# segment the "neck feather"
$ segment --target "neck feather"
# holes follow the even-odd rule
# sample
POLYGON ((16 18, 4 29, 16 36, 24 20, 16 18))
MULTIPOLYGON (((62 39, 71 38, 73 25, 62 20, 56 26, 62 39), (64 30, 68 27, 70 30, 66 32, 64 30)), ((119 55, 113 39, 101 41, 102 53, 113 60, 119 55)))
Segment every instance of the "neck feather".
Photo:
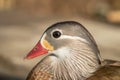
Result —
MULTIPOLYGON (((54 58, 53 65, 52 63, 53 69, 54 76, 57 78, 54 80, 79 80, 79 79, 83 80, 87 78, 93 74, 99 67, 98 59, 97 58, 95 54, 93 54, 93 52, 88 49, 81 49, 83 50, 77 49, 79 50, 70 49, 69 52, 70 50, 69 56, 66 55, 68 54, 63 52, 62 54, 65 54, 63 58, 63 55, 62 57, 60 56, 61 57, 57 56, 60 58, 54 58), (89 54, 91 55, 88 55, 89 54)), ((59 54, 58 52, 57 54, 59 54)))
MULTIPOLYGON (((93 50, 89 45, 80 43, 81 44, 77 44, 75 45, 74 43, 74 46, 75 48, 71 47, 73 48, 62 48, 58 50, 57 50, 53 53, 58 56, 56 56, 52 55, 48 56, 41 60, 41 62, 34 68, 34 72, 39 71, 46 72, 52 75, 51 80, 77 80, 81 79, 79 80, 84 80, 92 75, 100 66, 99 61, 97 60, 99 60, 96 54, 98 53, 94 51, 93 50), (77 46, 79 48, 76 48, 77 46)), ((73 45, 68 45, 71 46, 73 45)))

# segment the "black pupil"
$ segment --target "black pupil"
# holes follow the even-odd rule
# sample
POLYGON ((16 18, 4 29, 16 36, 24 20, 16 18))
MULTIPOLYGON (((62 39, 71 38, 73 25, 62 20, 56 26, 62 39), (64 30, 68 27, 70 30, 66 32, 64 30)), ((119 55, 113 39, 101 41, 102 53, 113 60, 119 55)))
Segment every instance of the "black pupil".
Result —
POLYGON ((54 31, 56 32, 53 32, 53 37, 55 38, 59 38, 61 35, 62 34, 58 31, 54 31))

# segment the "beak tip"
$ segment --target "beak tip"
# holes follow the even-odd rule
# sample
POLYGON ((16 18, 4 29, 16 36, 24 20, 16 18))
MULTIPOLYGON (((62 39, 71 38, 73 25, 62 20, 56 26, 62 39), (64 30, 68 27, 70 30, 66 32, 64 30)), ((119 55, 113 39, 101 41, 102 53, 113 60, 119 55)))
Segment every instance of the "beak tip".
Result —
POLYGON ((34 48, 30 51, 26 57, 24 57, 24 59, 28 59, 28 60, 36 57, 40 55, 42 55, 48 53, 48 50, 44 49, 40 43, 39 41, 34 48))
POLYGON ((28 57, 25 57, 23 58, 24 60, 29 59, 28 57))
POLYGON ((25 55, 24 60, 30 60, 31 58, 32 57, 26 56, 25 55))

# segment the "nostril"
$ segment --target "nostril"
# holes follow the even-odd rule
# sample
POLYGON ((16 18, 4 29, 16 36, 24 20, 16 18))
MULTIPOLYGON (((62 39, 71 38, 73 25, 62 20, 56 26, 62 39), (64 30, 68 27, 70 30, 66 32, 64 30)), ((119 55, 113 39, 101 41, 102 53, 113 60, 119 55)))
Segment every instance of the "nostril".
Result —
POLYGON ((38 47, 36 47, 35 46, 34 51, 37 51, 38 47))

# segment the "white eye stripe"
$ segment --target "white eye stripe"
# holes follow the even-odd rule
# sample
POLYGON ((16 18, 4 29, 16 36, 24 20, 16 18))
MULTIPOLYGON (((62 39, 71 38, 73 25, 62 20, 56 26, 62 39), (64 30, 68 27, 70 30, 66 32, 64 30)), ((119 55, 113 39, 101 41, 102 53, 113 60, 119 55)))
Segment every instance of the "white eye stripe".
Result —
POLYGON ((76 39, 82 41, 86 43, 87 43, 89 42, 85 39, 80 37, 74 36, 63 35, 58 39, 76 39))
MULTIPOLYGON (((75 39, 76 41, 76 39, 86 43, 87 43, 89 42, 85 39, 80 37, 74 36, 62 35, 57 39, 75 39)), ((46 33, 45 33, 42 38, 41 41, 42 46, 44 46, 42 43, 42 42, 45 38, 46 37, 46 33)))

